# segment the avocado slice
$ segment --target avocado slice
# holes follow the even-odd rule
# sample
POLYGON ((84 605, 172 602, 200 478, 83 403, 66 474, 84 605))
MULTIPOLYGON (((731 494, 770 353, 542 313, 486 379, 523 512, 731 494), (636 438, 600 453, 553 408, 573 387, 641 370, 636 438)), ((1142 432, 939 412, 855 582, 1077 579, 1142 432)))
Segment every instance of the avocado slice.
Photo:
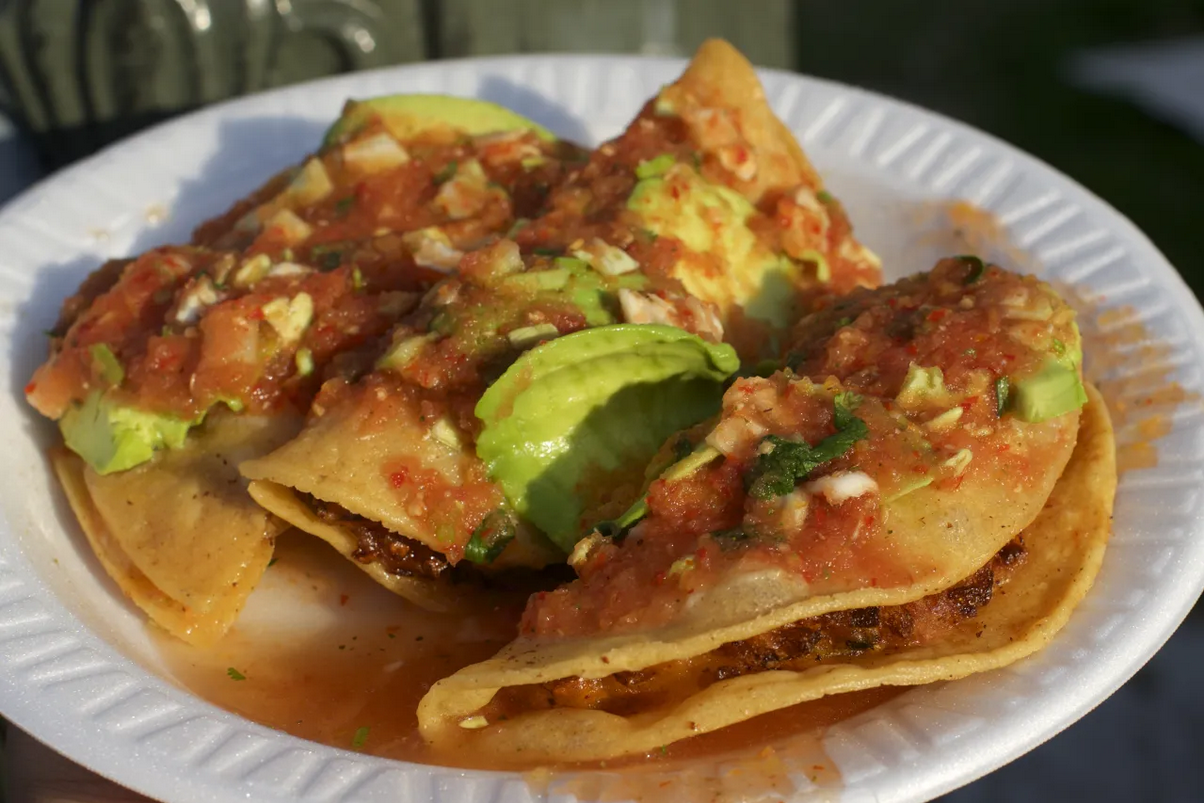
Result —
POLYGON ((59 421, 65 444, 100 474, 108 474, 129 469, 152 458, 156 449, 181 447, 189 430, 201 421, 203 417, 190 421, 143 411, 115 403, 108 394, 93 392, 81 404, 70 409, 59 421))
POLYGON ((587 527, 581 520, 591 502, 582 497, 584 487, 597 487, 599 478, 638 476, 668 437, 714 414, 719 409, 724 380, 740 367, 735 351, 727 344, 712 344, 672 326, 619 324, 580 331, 543 344, 525 353, 483 394, 475 412, 485 425, 477 441, 477 452, 514 509, 568 553, 587 527))
POLYGON ((1010 379, 1007 400, 1008 411, 1023 421, 1034 423, 1044 421, 1079 409, 1086 403, 1087 397, 1077 366, 1061 359, 1047 359, 1040 369, 1032 375, 1019 379, 1010 379))
POLYGON ((668 169, 658 156, 640 167, 656 165, 659 170, 644 169, 628 200, 627 208, 638 215, 642 226, 657 235, 674 237, 694 252, 715 254, 723 261, 736 286, 742 288, 743 297, 713 297, 724 292, 707 277, 686 274, 678 276, 689 293, 726 307, 733 303, 743 306, 746 314, 780 329, 790 325, 794 318, 794 285, 800 276, 800 267, 787 257, 766 249, 746 223, 757 212, 752 203, 741 194, 725 186, 708 182, 686 164, 678 163, 668 169))
POLYGON ((386 119, 388 129, 399 139, 408 139, 429 130, 444 127, 454 128, 471 135, 526 129, 532 130, 542 139, 553 142, 556 138, 550 131, 528 119, 500 105, 477 99, 431 94, 404 95, 400 94, 361 100, 348 100, 340 117, 328 130, 324 136, 323 147, 328 147, 343 141, 356 133, 372 118, 378 115, 386 119))

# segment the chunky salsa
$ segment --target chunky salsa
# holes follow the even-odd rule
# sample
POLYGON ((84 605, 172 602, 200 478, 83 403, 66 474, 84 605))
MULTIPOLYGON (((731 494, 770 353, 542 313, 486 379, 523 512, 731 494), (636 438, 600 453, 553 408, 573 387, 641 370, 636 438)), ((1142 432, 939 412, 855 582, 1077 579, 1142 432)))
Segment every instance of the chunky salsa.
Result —
POLYGON ((1037 281, 989 267, 975 276, 964 259, 945 260, 932 271, 875 291, 862 291, 832 301, 828 309, 804 319, 795 332, 784 371, 737 380, 725 393, 723 414, 704 437, 713 459, 686 475, 653 481, 647 496, 647 517, 619 537, 596 533, 580 545, 573 561, 581 580, 532 599, 523 620, 523 632, 537 637, 565 637, 654 627, 672 620, 690 607, 693 596, 738 575, 779 569, 800 578, 815 596, 849 587, 894 587, 918 580, 915 554, 899 555, 886 507, 919 489, 950 494, 980 484, 1011 482, 1017 495, 1043 481, 1048 467, 1073 441, 1074 433, 1019 421, 1007 406, 1007 388, 1040 378, 1044 365, 1062 366, 1077 383, 1071 350, 1078 347, 1072 312, 1037 281))
POLYGON ((56 419, 97 391, 110 394, 112 401, 155 414, 193 420, 219 402, 247 412, 269 412, 289 403, 305 409, 334 357, 375 343, 418 299, 418 293, 455 268, 464 252, 509 229, 518 217, 534 215, 567 162, 580 158, 575 146, 542 140, 532 132, 516 131, 474 137, 441 133, 402 143, 392 138, 380 120, 373 120, 349 139, 317 154, 287 176, 276 179, 225 216, 199 227, 193 247, 167 247, 102 267, 69 302, 51 340, 51 357, 25 389, 29 400, 43 414, 56 419))

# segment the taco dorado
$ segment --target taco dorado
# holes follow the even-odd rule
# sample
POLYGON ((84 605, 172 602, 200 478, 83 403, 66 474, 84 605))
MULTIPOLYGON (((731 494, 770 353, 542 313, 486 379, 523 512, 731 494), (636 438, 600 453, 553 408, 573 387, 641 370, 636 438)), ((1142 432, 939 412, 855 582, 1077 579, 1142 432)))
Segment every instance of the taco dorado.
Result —
POLYGON ((193 643, 208 644, 228 629, 271 558, 273 538, 285 525, 251 500, 237 471, 238 462, 271 451, 300 429, 305 411, 324 376, 362 370, 377 342, 435 280, 454 270, 463 252, 511 228, 516 216, 534 216, 542 202, 541 188, 580 154, 517 115, 489 104, 451 98, 402 96, 350 104, 319 153, 197 233, 196 241, 213 247, 167 247, 101 267, 65 304, 51 344, 51 355, 25 390, 32 406, 59 423, 67 449, 55 457, 56 469, 90 543, 123 591, 169 632, 193 643))
POLYGON ((463 594, 438 588, 464 558, 486 571, 562 561, 580 534, 580 518, 602 518, 640 493, 643 468, 666 436, 718 411, 719 384, 737 365, 729 350, 711 344, 726 339, 750 359, 776 347, 801 308, 820 294, 878 282, 878 260, 854 240, 844 212, 823 186, 792 137, 770 110, 752 67, 729 44, 713 40, 703 45, 683 75, 650 101, 621 136, 599 148, 551 193, 546 213, 515 231, 512 238, 468 256, 460 273, 431 292, 420 308, 397 328, 375 372, 353 384, 331 383, 318 398, 307 429, 277 451, 240 467, 258 501, 281 518, 330 542, 385 586, 430 608, 463 594), (490 423, 486 389, 495 396, 528 389, 531 363, 541 365, 540 396, 550 405, 573 412, 550 424, 545 446, 515 462, 510 437, 477 438, 490 423), (592 498, 583 506, 559 505, 561 487, 588 485, 592 498), (614 396, 622 396, 627 425, 617 427, 614 396), (595 443, 568 456, 569 438, 595 443), (543 472, 548 463, 563 457, 554 473, 543 472))
POLYGON ((1044 284, 960 257, 892 286, 839 298, 797 326, 786 371, 737 381, 727 392, 719 420, 685 435, 696 451, 649 488, 642 519, 627 531, 594 532, 571 557, 580 579, 529 601, 518 639, 498 655, 435 684, 419 705, 421 731, 440 750, 468 749, 513 764, 587 761, 640 752, 815 697, 885 684, 905 685, 952 678, 1006 664, 1045 645, 1092 582, 1106 541, 1116 479, 1110 423, 1100 398, 1081 384, 1079 339, 1072 311, 1044 284))

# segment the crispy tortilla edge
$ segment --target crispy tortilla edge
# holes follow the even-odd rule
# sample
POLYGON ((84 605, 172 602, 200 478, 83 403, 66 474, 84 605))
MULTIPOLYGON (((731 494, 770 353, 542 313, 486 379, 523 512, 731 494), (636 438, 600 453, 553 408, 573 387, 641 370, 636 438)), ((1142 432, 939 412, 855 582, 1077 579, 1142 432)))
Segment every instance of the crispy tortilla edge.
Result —
MULTIPOLYGON (((185 605, 161 591, 133 562, 113 537, 108 526, 93 502, 87 488, 84 476, 86 465, 78 456, 63 448, 52 450, 51 457, 53 468, 81 530, 101 565, 125 596, 147 615, 151 622, 171 635, 197 647, 211 646, 227 632, 241 611, 253 586, 231 596, 234 606, 219 606, 203 615, 196 615, 185 605)), ((262 564, 265 569, 271 554, 270 548, 262 564)))
POLYGON ((259 505, 296 528, 322 540, 388 590, 414 604, 429 611, 443 612, 458 608, 451 584, 424 578, 396 576, 387 572, 376 563, 363 563, 353 557, 358 541, 354 534, 344 528, 321 521, 300 498, 295 490, 284 485, 266 480, 253 480, 248 487, 249 493, 259 505))

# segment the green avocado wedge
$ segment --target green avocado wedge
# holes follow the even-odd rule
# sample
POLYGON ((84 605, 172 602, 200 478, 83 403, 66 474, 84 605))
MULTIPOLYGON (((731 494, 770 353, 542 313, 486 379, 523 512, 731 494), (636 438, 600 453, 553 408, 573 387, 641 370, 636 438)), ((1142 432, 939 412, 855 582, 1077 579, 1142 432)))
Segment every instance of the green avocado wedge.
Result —
POLYGON ((107 395, 98 391, 89 395, 83 403, 72 408, 60 419, 59 424, 66 446, 80 456, 100 475, 126 470, 151 459, 157 450, 165 448, 180 448, 191 428, 199 423, 201 419, 190 421, 143 411, 113 403, 107 395))
POLYGON ((596 494, 600 486, 621 485, 643 475, 644 469, 668 437, 709 417, 719 411, 724 381, 740 367, 736 351, 726 344, 712 344, 678 328, 656 324, 638 325, 621 324, 585 330, 550 341, 525 353, 483 395, 474 412, 485 425, 477 441, 477 452, 513 507, 567 553, 594 522, 582 522, 596 494))
MULTIPOLYGON (((723 303, 738 302, 748 317, 766 322, 776 329, 785 331, 797 317, 794 289, 800 274, 800 267, 789 258, 766 248, 748 224, 757 210, 749 200, 731 188, 707 181, 695 170, 683 164, 665 163, 663 155, 640 164, 636 171, 639 180, 627 200, 627 209, 638 216, 643 226, 656 235, 676 238, 691 251, 717 256, 732 277, 738 279, 746 294, 714 300, 723 303)), ((688 292, 707 299, 712 289, 709 276, 679 275, 688 292)), ((816 260, 828 268, 821 254, 816 260)))
POLYGON ((430 94, 394 95, 347 102, 340 117, 327 131, 323 140, 323 147, 335 145, 354 134, 375 116, 387 117, 389 130, 397 137, 405 139, 436 128, 448 127, 460 130, 470 135, 525 129, 533 130, 540 138, 550 142, 557 139, 551 132, 532 121, 500 105, 476 99, 430 94))

